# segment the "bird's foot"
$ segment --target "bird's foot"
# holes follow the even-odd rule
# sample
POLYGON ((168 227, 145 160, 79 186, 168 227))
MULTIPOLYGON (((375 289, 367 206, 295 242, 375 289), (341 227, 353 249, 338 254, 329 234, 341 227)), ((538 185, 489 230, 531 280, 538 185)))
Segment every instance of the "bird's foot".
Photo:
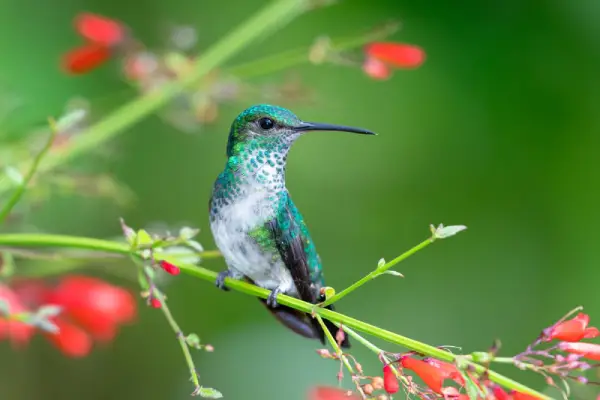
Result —
POLYGON ((219 273, 215 282, 215 285, 220 289, 224 291, 230 291, 230 289, 225 286, 225 279, 232 276, 229 270, 226 270, 219 273))
POLYGON ((281 293, 283 291, 279 288, 275 288, 277 289, 272 290, 267 299, 266 302, 267 305, 272 308, 276 308, 278 305, 277 299, 277 295, 281 293))

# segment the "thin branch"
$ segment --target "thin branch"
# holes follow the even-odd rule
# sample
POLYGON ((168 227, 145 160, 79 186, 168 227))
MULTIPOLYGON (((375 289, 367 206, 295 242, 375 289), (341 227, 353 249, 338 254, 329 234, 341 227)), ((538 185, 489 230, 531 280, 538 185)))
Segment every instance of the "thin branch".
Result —
POLYGON ((41 161, 51 148, 58 131, 55 121, 49 117, 49 122, 51 130, 49 137, 44 146, 34 159, 27 173, 13 194, 9 199, 0 212, 0 224, 4 222, 4 221, 11 211, 21 198, 30 182, 38 169, 41 161))
MULTIPOLYGON (((449 352, 443 350, 344 315, 286 295, 280 294, 278 298, 278 303, 306 313, 313 313, 336 323, 340 323, 347 327, 363 332, 422 354, 450 362, 454 362, 457 356, 449 352)), ((137 255, 131 253, 127 244, 90 238, 56 235, 34 234, 0 234, 0 246, 35 247, 59 247, 106 251, 122 254, 137 255)), ((489 379, 505 387, 536 396, 544 400, 551 400, 552 398, 536 391, 509 378, 489 370, 482 366, 473 362, 466 361, 467 365, 475 371, 481 373, 487 372, 489 379)), ((184 273, 212 283, 216 281, 217 273, 208 269, 189 264, 182 263, 167 254, 156 253, 155 257, 157 261, 163 259, 176 264, 184 273)), ((270 291, 242 281, 226 278, 227 287, 242 293, 265 299, 269 296, 270 291)))

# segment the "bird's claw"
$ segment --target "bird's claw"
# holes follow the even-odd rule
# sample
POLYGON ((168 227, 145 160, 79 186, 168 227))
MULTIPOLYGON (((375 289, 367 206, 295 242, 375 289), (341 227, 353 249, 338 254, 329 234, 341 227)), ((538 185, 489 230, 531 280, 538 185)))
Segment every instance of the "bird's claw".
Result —
POLYGON ((272 291, 269 295, 266 301, 267 305, 271 307, 271 308, 275 308, 278 306, 277 297, 278 294, 281 293, 281 289, 277 288, 273 290, 272 291))
POLYGON ((220 289, 224 291, 230 291, 230 289, 225 286, 225 279, 231 276, 228 270, 226 270, 219 273, 215 282, 215 285, 220 289))

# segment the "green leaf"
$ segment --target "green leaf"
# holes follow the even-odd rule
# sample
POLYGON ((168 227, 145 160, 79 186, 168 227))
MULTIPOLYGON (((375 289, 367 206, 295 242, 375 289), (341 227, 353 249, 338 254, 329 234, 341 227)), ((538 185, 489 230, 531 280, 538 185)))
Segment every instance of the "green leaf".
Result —
POLYGON ((223 396, 220 392, 215 389, 206 387, 199 387, 194 391, 193 395, 198 395, 205 398, 211 398, 213 399, 222 398, 223 396))
POLYGON ((120 217, 120 222, 123 233, 124 234, 127 241, 132 248, 135 248, 137 244, 137 235, 134 229, 125 224, 124 219, 120 217))
POLYGON ((36 313, 36 317, 42 319, 46 319, 57 316, 57 315, 61 313, 62 309, 62 307, 55 305, 44 305, 39 308, 36 313))
POLYGON ((384 271, 385 274, 389 274, 397 277, 401 277, 404 278, 404 275, 402 273, 392 270, 388 270, 384 271))
POLYGON ((441 223, 437 228, 430 224, 430 229, 432 233, 434 239, 443 239, 454 235, 468 228, 463 225, 457 225, 444 227, 441 223))
POLYGON ((0 253, 0 277, 4 278, 12 276, 14 274, 15 268, 14 258, 11 253, 7 252, 3 252, 5 253, 0 253))
POLYGON ((22 185, 24 181, 23 175, 20 172, 17 168, 11 166, 7 166, 4 168, 4 172, 6 176, 10 181, 18 186, 22 185))
POLYGON ((325 298, 326 300, 334 296, 335 294, 335 289, 332 287, 324 287, 321 289, 325 295, 325 298))
POLYGON ((193 238, 194 237, 198 234, 200 230, 195 228, 187 227, 182 227, 179 232, 179 237, 184 240, 188 240, 193 238))
POLYGON ((470 354, 474 362, 479 363, 487 364, 491 362, 493 358, 491 354, 486 352, 474 352, 470 354))
POLYGON ((189 346, 198 349, 200 349, 200 339, 198 335, 194 333, 191 333, 185 337, 186 342, 188 345, 189 346))
POLYGON ((148 247, 152 245, 154 241, 148 232, 143 229, 139 229, 141 230, 138 230, 136 235, 137 237, 137 247, 148 247))

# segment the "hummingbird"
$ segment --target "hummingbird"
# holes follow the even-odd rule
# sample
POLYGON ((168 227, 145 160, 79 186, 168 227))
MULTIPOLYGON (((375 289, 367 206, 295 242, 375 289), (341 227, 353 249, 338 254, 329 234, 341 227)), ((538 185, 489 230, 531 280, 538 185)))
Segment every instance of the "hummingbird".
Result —
MULTIPOLYGON (((224 169, 215 181, 209 203, 210 225, 216 245, 224 257, 227 269, 219 273, 215 283, 218 288, 226 291, 225 278, 244 280, 272 291, 267 299, 259 299, 278 321, 299 335, 325 343, 325 334, 319 322, 309 314, 278 304, 277 296, 282 293, 316 305, 326 299, 321 290, 325 285, 322 264, 303 217, 293 201, 286 187, 285 175, 287 155, 294 142, 305 133, 313 131, 343 131, 366 135, 376 135, 369 130, 353 127, 303 121, 290 111, 279 106, 260 104, 249 107, 237 116, 231 125, 226 150, 227 161, 224 169)), ((326 320, 326 326, 335 338, 338 327, 326 320)), ((351 347, 345 334, 341 347, 351 347)), ((327 309, 334 310, 333 305, 327 305, 327 309)))

